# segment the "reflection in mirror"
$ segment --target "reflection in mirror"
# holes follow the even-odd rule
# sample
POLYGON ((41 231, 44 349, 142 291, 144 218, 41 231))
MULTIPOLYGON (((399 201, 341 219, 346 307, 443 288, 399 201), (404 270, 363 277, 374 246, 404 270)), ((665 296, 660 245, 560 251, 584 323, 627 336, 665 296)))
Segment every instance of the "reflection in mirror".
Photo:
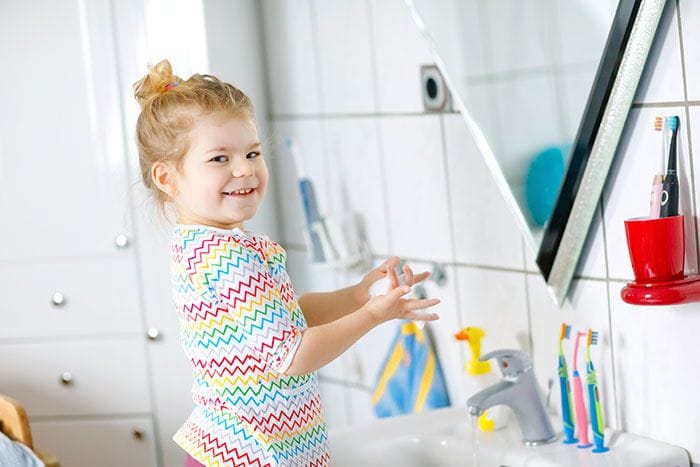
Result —
POLYGON ((544 226, 552 211, 570 152, 615 12, 616 0, 590 2, 585 0, 567 1, 565 7, 561 2, 533 0, 521 1, 491 1, 413 0, 414 4, 431 36, 456 93, 481 131, 493 153, 535 245, 539 244, 544 226), (445 25, 455 25, 453 31, 445 25))
MULTIPOLYGON (((564 298, 593 213, 573 216, 574 204, 589 156, 593 152, 598 132, 617 80, 623 82, 623 97, 630 93, 629 100, 617 102, 615 128, 602 156, 605 169, 585 203, 595 206, 619 137, 616 128, 623 125, 642 68, 634 69, 625 82, 617 73, 626 51, 641 2, 628 0, 407 0, 417 24, 430 44, 436 60, 473 135, 501 191, 508 201, 538 257, 538 266, 552 287, 550 276, 565 232, 574 240, 563 245, 568 257, 562 273, 555 274, 561 282, 553 292, 560 303, 564 298)), ((647 57, 647 45, 640 55, 647 57)))

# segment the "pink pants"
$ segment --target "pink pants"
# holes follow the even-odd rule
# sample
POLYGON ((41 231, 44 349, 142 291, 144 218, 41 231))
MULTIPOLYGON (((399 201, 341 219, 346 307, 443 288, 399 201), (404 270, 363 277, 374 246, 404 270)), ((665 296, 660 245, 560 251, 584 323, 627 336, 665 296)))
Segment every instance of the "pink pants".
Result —
POLYGON ((186 455, 185 467, 205 467, 201 463, 196 460, 189 455, 186 455))

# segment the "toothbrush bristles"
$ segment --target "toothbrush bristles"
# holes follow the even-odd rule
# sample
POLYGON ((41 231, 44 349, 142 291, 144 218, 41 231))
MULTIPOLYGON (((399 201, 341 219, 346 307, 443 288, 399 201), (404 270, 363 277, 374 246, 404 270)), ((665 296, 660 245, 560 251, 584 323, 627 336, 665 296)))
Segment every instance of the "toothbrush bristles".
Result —
POLYGON ((660 116, 656 116, 655 118, 654 127, 655 131, 662 131, 664 126, 664 118, 660 116))
POLYGON ((568 339, 570 338, 571 330, 571 325, 566 325, 564 322, 561 327, 560 340, 568 339))
POLYGON ((590 338, 590 343, 593 345, 597 345, 598 343, 598 331, 591 331, 590 338))
POLYGON ((679 118, 676 116, 672 116, 670 117, 666 117, 665 120, 666 126, 670 131, 674 131, 678 128, 679 118))

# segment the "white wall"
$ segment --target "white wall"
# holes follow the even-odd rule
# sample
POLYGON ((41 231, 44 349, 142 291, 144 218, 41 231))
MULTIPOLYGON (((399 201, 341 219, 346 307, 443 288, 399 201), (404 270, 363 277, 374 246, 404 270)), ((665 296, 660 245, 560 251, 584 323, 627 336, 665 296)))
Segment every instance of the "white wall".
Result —
MULTIPOLYGON (((681 119, 681 178, 687 198, 682 208, 688 220, 688 271, 697 271, 697 252, 693 140, 700 136, 700 4, 691 0, 669 0, 632 110, 566 305, 561 310, 553 305, 515 221, 495 187, 459 114, 425 114, 420 101, 419 66, 433 62, 402 0, 264 0, 263 9, 273 138, 294 137, 302 148, 307 170, 316 181, 322 211, 331 212, 349 205, 365 217, 376 262, 396 253, 420 271, 436 260, 447 265, 448 284, 442 288, 430 283, 429 294, 442 298, 441 319, 433 328, 455 403, 463 404, 473 388, 462 372, 466 352, 450 335, 464 325, 481 325, 488 331, 484 348, 521 347, 531 352, 541 385, 556 377, 558 327, 564 320, 580 331, 590 326, 601 333, 600 345, 592 352, 599 371, 608 425, 678 445, 700 460, 700 408, 694 402, 700 376, 693 370, 698 350, 695 334, 700 324, 700 304, 644 308, 623 304, 619 291, 632 276, 622 220, 646 213, 649 185, 658 164, 659 139, 653 128, 654 115, 678 114, 681 119)), ((331 427, 373 419, 369 400, 377 372, 396 326, 387 323, 368 334, 347 353, 321 371, 325 407, 331 427)), ((359 278, 323 275, 309 267, 300 228, 303 217, 288 154, 276 152, 282 241, 289 252, 289 266, 298 294, 343 286, 359 278)))

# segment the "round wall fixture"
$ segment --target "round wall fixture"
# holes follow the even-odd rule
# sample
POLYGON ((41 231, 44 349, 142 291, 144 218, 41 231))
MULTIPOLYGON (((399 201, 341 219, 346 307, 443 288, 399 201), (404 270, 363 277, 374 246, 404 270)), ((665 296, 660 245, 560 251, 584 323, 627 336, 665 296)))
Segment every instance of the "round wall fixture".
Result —
POLYGON ((421 68, 421 84, 424 107, 426 111, 443 111, 450 110, 450 94, 446 84, 439 70, 436 65, 423 65, 421 68))

